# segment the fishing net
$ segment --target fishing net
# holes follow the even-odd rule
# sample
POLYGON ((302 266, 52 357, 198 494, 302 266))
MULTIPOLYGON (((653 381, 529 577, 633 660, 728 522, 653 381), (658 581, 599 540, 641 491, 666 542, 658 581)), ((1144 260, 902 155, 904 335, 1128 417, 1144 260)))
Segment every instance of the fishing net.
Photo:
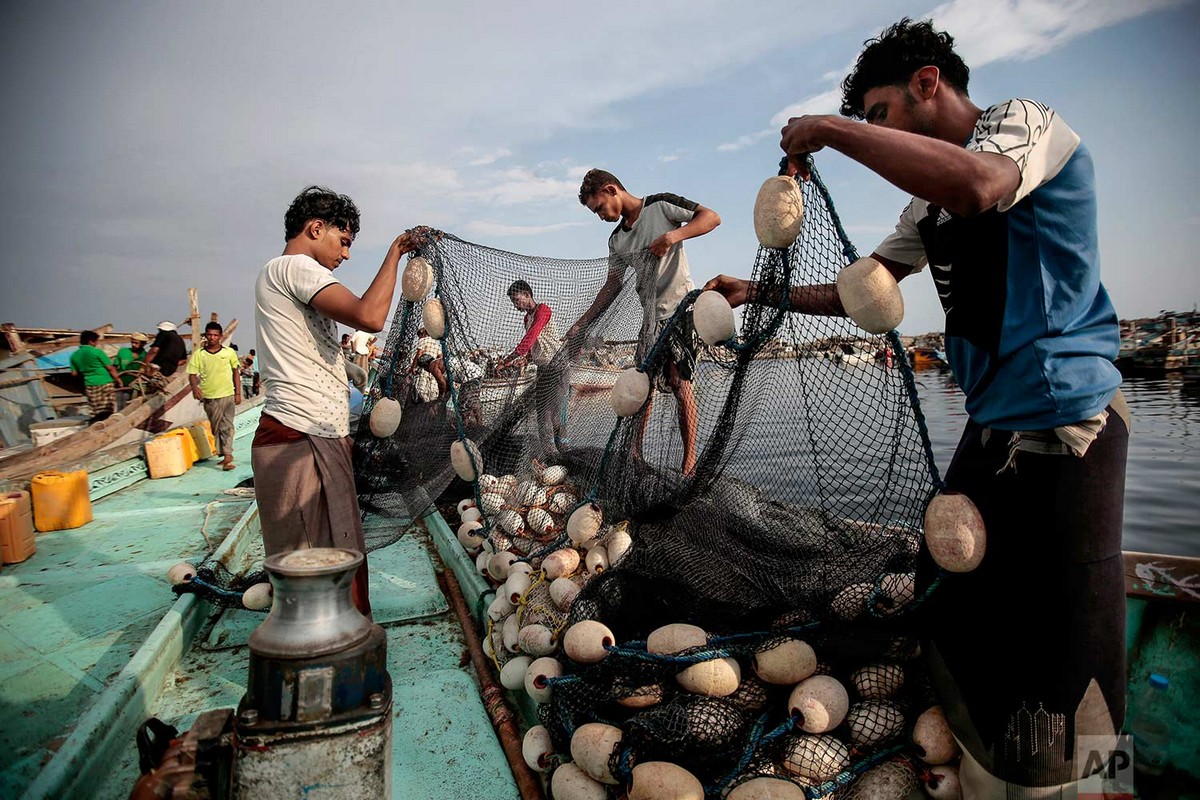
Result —
MULTIPOLYGON (((938 481, 912 378, 898 334, 869 335, 847 318, 787 313, 791 288, 834 283, 838 272, 856 258, 819 176, 801 185, 806 213, 798 241, 787 249, 759 248, 752 270, 760 301, 743 306, 737 336, 715 343, 698 338, 694 290, 659 320, 659 259, 645 252, 592 260, 557 260, 500 251, 444 234, 421 251, 434 277, 429 291, 399 304, 356 438, 355 465, 363 510, 413 520, 440 504, 481 572, 498 585, 484 642, 498 669, 517 659, 554 746, 551 764, 569 759, 581 725, 600 722, 621 730, 607 764, 614 780, 625 781, 637 763, 667 761, 687 769, 713 793, 765 776, 796 783, 811 797, 826 795, 881 763, 911 776, 915 770, 891 759, 907 741, 915 718, 935 702, 917 657, 913 620, 936 574, 921 550, 922 515, 938 481), (549 307, 551 320, 528 364, 506 358, 526 334, 526 314, 513 306, 510 286, 530 288, 529 319, 538 303, 549 307), (787 650, 801 640, 817 661, 799 680, 761 677, 774 649, 787 650), (649 377, 649 400, 630 416, 618 417, 612 398, 622 372, 636 368, 649 377), (598 662, 561 651, 567 632, 590 620, 606 630, 598 662), (679 652, 652 652, 646 641, 658 628, 681 623, 701 628, 701 640, 679 652), (370 417, 386 397, 401 404, 400 425, 388 436, 371 433, 370 417), (830 727, 813 733, 829 680, 842 687, 843 706, 830 727), (815 713, 797 683, 818 694, 815 713)), ((501 672, 511 689, 521 684, 520 669, 501 672)))

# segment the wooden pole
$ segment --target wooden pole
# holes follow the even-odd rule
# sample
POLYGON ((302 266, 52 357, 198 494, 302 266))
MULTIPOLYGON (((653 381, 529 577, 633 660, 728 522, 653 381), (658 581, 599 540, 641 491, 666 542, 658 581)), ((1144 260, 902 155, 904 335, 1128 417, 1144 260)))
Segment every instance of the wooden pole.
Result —
POLYGON ((199 317, 198 294, 196 288, 188 288, 189 306, 189 315, 191 330, 192 349, 194 350, 200 347, 202 336, 202 332, 199 326, 199 317))

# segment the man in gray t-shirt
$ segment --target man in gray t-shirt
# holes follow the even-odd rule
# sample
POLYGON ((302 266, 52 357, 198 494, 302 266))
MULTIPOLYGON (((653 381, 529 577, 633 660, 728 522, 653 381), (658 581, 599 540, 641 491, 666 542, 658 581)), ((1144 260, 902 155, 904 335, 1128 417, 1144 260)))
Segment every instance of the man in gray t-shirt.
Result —
MULTIPOLYGON (((589 308, 568 333, 568 342, 577 342, 582 334, 612 303, 619 294, 626 269, 643 253, 658 260, 636 270, 638 295, 646 313, 646 321, 654 323, 649 341, 655 341, 683 298, 694 288, 683 244, 684 240, 707 234, 721 223, 717 213, 679 195, 661 193, 639 198, 629 193, 615 176, 603 170, 593 169, 584 176, 579 195, 580 202, 605 222, 621 221, 609 238, 609 250, 612 267, 606 282, 589 308)), ((675 394, 683 445, 682 471, 688 475, 694 470, 696 455, 697 412, 691 383, 696 351, 696 339, 689 314, 684 323, 670 332, 668 341, 671 356, 660 378, 658 389, 675 394)), ((651 401, 643 411, 637 446, 639 450, 650 417, 651 401)))

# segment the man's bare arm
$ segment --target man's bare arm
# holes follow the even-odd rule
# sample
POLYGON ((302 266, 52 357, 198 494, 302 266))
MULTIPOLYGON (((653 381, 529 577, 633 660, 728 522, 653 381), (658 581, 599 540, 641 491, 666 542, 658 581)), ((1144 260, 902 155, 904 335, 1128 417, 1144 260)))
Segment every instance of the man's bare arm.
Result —
MULTIPOLYGON (((792 286, 789 291, 789 312, 826 316, 846 316, 834 283, 792 286)), ((780 298, 777 290, 761 287, 755 282, 724 275, 719 275, 705 284, 704 289, 720 292, 734 307, 748 303, 778 306, 780 298)), ((912 272, 912 267, 883 257, 873 252, 871 257, 884 265, 898 282, 912 272)))
POLYGON ((804 155, 828 146, 859 162, 905 192, 964 216, 972 216, 992 208, 1016 190, 1020 183, 1020 171, 1013 160, 998 154, 969 151, 962 146, 923 135, 868 124, 830 115, 794 117, 784 129, 781 143, 794 169, 804 164, 804 155))
POLYGON ((406 232, 393 241, 376 276, 361 298, 357 296, 340 284, 330 284, 311 298, 310 305, 323 315, 335 321, 364 331, 375 332, 382 330, 390 313, 397 277, 397 269, 401 256, 418 248, 427 240, 426 234, 418 230, 406 232))

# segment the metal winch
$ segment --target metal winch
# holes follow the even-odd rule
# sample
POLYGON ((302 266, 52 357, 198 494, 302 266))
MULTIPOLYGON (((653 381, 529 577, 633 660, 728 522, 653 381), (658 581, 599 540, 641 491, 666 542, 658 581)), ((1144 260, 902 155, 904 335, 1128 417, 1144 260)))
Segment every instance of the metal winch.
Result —
POLYGON ((350 586, 364 556, 352 550, 316 548, 271 556, 264 564, 273 584, 273 603, 268 617, 250 637, 248 690, 236 710, 227 708, 204 712, 183 736, 157 719, 148 720, 138 734, 144 776, 133 797, 158 797, 168 786, 176 797, 213 798, 391 798, 392 686, 386 667, 386 633, 356 609, 350 597, 350 586))
POLYGON ((274 600, 268 617, 251 636, 248 690, 238 707, 235 727, 236 765, 234 777, 235 797, 303 797, 319 786, 323 797, 391 797, 392 689, 386 666, 386 632, 354 608, 349 587, 364 555, 351 550, 318 548, 273 555, 264 564, 274 587, 274 600))

